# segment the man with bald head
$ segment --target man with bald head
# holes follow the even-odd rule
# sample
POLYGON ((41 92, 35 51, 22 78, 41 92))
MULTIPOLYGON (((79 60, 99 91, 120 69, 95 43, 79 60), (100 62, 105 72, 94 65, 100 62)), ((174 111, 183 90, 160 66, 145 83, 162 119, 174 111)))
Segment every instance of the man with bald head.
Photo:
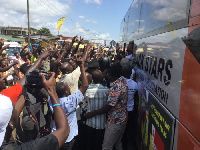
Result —
POLYGON ((78 81, 81 73, 79 65, 74 71, 74 69, 71 63, 66 62, 64 63, 60 66, 60 71, 61 71, 63 76, 61 78, 59 82, 59 83, 62 82, 66 84, 70 87, 70 91, 72 95, 73 94, 78 90, 78 81))
MULTIPOLYGON (((77 64, 79 64, 79 68, 81 71, 81 79, 82 84, 79 90, 78 90, 73 94, 72 94, 70 85, 68 83, 71 83, 72 81, 63 82, 59 82, 56 87, 56 92, 58 96, 60 102, 68 119, 70 130, 69 136, 68 137, 65 143, 61 149, 59 150, 76 150, 78 145, 76 140, 78 133, 78 129, 76 113, 76 109, 78 105, 84 98, 85 91, 87 90, 88 86, 88 82, 85 71, 84 66, 84 62, 82 58, 77 58, 77 64)), ((52 131, 55 131, 56 129, 55 122, 53 122, 53 126, 52 131)), ((60 67, 70 67, 69 64, 62 64, 64 65, 60 67)), ((52 107, 53 107, 50 101, 49 100, 49 104, 52 111, 53 110, 52 107)), ((67 68, 65 69, 66 73, 67 73, 67 68)), ((68 79, 71 80, 73 80, 73 76, 72 79, 68 79)), ((72 73, 69 74, 73 74, 74 70, 72 73)))
POLYGON ((71 63, 65 62, 63 63, 62 63, 60 67, 60 71, 61 71, 63 75, 68 74, 73 72, 73 67, 69 64, 71 63))
MULTIPOLYGON (((92 75, 93 83, 89 85, 89 87, 86 92, 85 95, 85 101, 86 99, 88 106, 87 104, 86 110, 87 112, 91 112, 99 109, 105 105, 108 97, 108 93, 109 89, 106 87, 105 87, 102 85, 103 81, 103 73, 99 70, 94 70, 92 73, 92 75)), ((93 117, 86 120, 87 144, 87 150, 101 150, 103 141, 105 128, 106 118, 106 114, 100 114, 102 115, 97 115, 93 117)))

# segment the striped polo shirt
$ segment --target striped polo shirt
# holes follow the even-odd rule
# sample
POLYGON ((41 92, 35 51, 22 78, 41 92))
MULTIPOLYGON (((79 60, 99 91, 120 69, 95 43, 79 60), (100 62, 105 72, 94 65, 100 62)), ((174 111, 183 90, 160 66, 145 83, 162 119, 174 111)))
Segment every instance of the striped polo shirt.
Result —
MULTIPOLYGON (((85 94, 85 99, 87 103, 87 112, 91 112, 99 109, 103 107, 106 103, 108 96, 109 89, 100 84, 90 84, 90 85, 85 94)), ((97 115, 91 118, 87 119, 86 124, 88 126, 97 129, 105 129, 106 119, 106 114, 100 114, 102 115, 97 115)))

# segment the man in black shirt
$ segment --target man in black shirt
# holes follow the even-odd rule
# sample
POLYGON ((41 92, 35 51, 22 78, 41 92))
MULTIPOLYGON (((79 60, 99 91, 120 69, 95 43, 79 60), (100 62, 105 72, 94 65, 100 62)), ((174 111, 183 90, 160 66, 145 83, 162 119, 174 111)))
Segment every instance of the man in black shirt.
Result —
POLYGON ((67 138, 69 134, 69 127, 67 119, 65 114, 61 105, 56 106, 58 104, 60 104, 56 91, 55 86, 56 88, 55 73, 52 73, 52 74, 51 78, 47 81, 44 76, 45 75, 42 75, 43 79, 43 83, 51 98, 52 105, 53 105, 56 107, 53 107, 54 111, 54 119, 57 126, 56 125, 57 130, 46 136, 42 138, 31 141, 20 146, 15 148, 14 150, 57 150, 63 145, 67 138))
MULTIPOLYGON (((12 147, 9 143, 8 145, 3 145, 3 149, 7 149, 26 150, 57 150, 63 145, 67 138, 69 134, 69 125, 65 114, 62 107, 61 106, 56 92, 56 88, 55 73, 52 73, 51 78, 47 81, 42 73, 41 75, 43 79, 44 88, 46 89, 50 96, 54 111, 54 118, 56 125, 57 130, 46 136, 42 138, 31 141, 20 146, 12 145, 12 147), (10 145, 11 147, 12 148, 8 148, 10 145)), ((1 92, 5 94, 2 96, 4 96, 10 109, 5 112, 11 111, 13 110, 12 116, 6 130, 7 134, 6 135, 7 136, 9 137, 12 132, 12 130, 16 127, 17 121, 16 121, 23 108, 25 100, 23 95, 20 96, 20 97, 15 104, 11 104, 10 99, 11 101, 20 95, 21 91, 16 93, 17 89, 14 85, 11 90, 10 88, 9 90, 6 89, 1 92), (12 91, 14 92, 8 94, 6 91, 12 91), (13 109, 10 108, 13 107, 13 109)), ((49 52, 48 51, 44 52, 43 52, 34 64, 34 65, 30 67, 27 72, 28 73, 40 67, 43 60, 49 56, 49 52)), ((5 126, 10 117, 8 114, 7 117, 4 112, 0 110, 0 116, 5 116, 5 118, 0 119, 0 124, 1 126, 5 126)), ((26 76, 24 76, 19 82, 16 86, 22 89, 25 84, 26 76)), ((2 132, 2 130, 0 130, 1 136, 5 136, 5 132, 2 132)), ((6 102, 2 102, 0 103, 4 103, 6 102)), ((2 144, 1 142, 0 145, 2 144)))

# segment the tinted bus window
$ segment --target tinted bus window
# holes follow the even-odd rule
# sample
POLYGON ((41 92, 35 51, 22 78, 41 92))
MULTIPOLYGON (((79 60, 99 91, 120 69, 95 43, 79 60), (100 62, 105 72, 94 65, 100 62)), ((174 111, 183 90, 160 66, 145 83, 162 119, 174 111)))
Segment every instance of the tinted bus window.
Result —
POLYGON ((120 30, 121 34, 120 34, 122 41, 126 42, 130 41, 134 39, 138 36, 139 32, 138 28, 139 28, 140 11, 141 7, 141 1, 134 0, 131 5, 128 11, 123 19, 121 23, 121 28, 120 30))
POLYGON ((187 24, 183 23, 178 24, 180 23, 179 22, 187 21, 188 12, 190 3, 189 2, 188 0, 183 0, 179 1, 175 0, 162 1, 144 0, 142 4, 142 9, 141 13, 140 26, 141 33, 145 33, 156 30, 161 30, 159 33, 181 28, 187 26, 187 24), (171 26, 174 26, 172 29, 171 26))
POLYGON ((133 2, 129 10, 130 13, 129 18, 129 27, 128 25, 129 30, 128 30, 129 32, 128 37, 129 41, 131 41, 138 36, 139 32, 138 28, 139 28, 140 12, 141 6, 141 2, 133 1, 133 2))

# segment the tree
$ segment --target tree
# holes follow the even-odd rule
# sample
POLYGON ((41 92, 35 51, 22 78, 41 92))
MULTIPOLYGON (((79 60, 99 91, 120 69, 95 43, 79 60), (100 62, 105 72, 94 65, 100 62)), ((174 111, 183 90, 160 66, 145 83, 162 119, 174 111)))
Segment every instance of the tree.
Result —
POLYGON ((30 27, 30 30, 35 31, 39 32, 38 31, 38 30, 32 27, 30 27))
POLYGON ((48 35, 52 35, 49 29, 44 27, 42 27, 39 31, 38 29, 38 33, 41 34, 48 35))
POLYGON ((30 27, 30 30, 31 34, 37 34, 38 32, 38 30, 34 28, 30 27))

